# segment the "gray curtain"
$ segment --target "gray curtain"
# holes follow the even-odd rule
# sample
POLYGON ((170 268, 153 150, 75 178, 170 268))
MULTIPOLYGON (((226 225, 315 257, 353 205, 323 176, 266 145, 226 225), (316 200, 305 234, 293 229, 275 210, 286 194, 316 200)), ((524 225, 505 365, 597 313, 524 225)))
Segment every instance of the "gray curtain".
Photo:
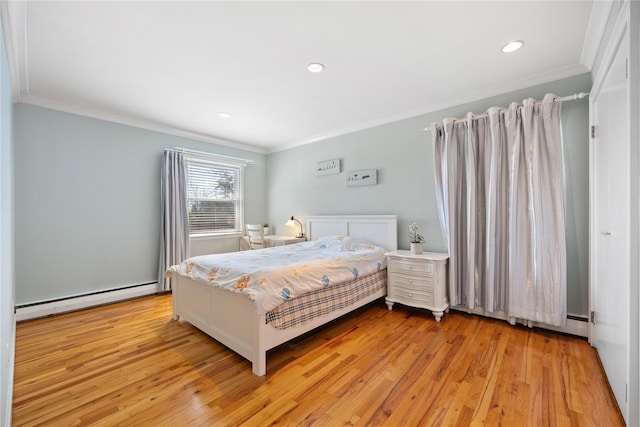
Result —
POLYGON ((541 103, 529 98, 520 106, 513 102, 508 109, 491 108, 486 114, 475 116, 469 113, 465 119, 447 119, 431 128, 434 142, 436 190, 440 222, 449 247, 449 287, 451 304, 491 312, 501 311, 514 318, 561 326, 566 324, 566 255, 564 213, 564 164, 560 114, 562 104, 550 93, 541 103))
POLYGON ((158 287, 160 291, 166 291, 171 289, 170 279, 165 277, 166 270, 173 265, 178 264, 188 257, 189 251, 189 240, 187 194, 187 179, 186 166, 183 153, 171 150, 165 150, 162 164, 161 177, 161 223, 159 269, 158 287))

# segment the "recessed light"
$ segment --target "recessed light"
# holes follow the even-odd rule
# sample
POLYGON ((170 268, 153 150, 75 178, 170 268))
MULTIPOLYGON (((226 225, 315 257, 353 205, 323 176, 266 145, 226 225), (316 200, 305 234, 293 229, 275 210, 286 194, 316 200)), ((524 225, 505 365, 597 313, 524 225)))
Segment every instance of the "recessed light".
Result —
POLYGON ((232 115, 230 113, 226 112, 219 112, 218 115, 221 119, 222 118, 226 119, 231 117, 232 115))
POLYGON ((310 63, 308 66, 308 71, 312 72, 313 73, 318 73, 324 70, 325 66, 323 64, 319 63, 310 63))
POLYGON ((510 42, 503 47, 502 50, 505 53, 510 53, 515 51, 521 48, 524 44, 524 42, 520 40, 518 40, 510 42))

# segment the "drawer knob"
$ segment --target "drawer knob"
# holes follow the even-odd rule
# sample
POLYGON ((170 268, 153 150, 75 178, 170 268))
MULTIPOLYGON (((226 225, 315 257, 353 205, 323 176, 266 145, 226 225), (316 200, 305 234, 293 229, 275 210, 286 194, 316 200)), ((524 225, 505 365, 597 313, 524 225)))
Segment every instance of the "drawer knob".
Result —
POLYGON ((413 284, 413 280, 411 279, 409 279, 408 283, 411 284, 413 284))
POLYGON ((412 268, 412 266, 410 265, 407 267, 410 271, 412 268))

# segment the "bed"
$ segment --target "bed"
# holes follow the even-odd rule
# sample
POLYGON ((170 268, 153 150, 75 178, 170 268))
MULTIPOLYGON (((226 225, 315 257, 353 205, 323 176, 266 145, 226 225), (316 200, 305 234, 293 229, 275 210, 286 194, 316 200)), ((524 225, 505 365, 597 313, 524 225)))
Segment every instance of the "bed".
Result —
MULTIPOLYGON (((264 302, 259 298, 252 299, 239 292, 232 292, 222 287, 203 283, 195 270, 174 266, 171 270, 173 299, 173 320, 183 319, 250 361, 254 373, 259 376, 266 375, 266 352, 273 348, 386 295, 386 264, 382 263, 378 271, 358 276, 354 270, 354 277, 341 283, 331 283, 338 289, 343 289, 346 295, 355 286, 364 289, 375 283, 375 291, 368 290, 356 299, 338 304, 330 310, 323 309, 303 322, 293 322, 293 326, 287 324, 287 311, 293 304, 309 304, 309 297, 326 289, 313 290, 306 294, 296 293, 297 297, 286 299, 277 308, 266 311, 266 307, 256 308, 264 302), (286 313, 274 321, 277 311, 286 313)), ((358 215, 354 216, 311 216, 306 219, 306 231, 311 245, 331 240, 337 236, 347 236, 346 242, 357 242, 361 239, 388 250, 397 250, 397 215, 358 215)), ((259 253, 279 249, 269 248, 251 252, 259 253)), ((300 243, 285 249, 292 250, 295 246, 306 244, 300 243)), ((190 263, 188 259, 184 264, 189 267, 190 263)))

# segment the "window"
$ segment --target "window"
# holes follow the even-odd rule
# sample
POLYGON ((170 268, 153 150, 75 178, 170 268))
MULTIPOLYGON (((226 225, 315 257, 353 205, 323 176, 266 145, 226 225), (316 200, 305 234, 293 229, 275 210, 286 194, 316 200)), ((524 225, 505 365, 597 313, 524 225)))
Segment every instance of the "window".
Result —
POLYGON ((239 232, 243 230, 243 175, 245 163, 237 164, 233 161, 227 162, 212 160, 205 156, 200 157, 190 154, 186 157, 187 165, 187 196, 190 234, 202 234, 232 232, 239 232))

